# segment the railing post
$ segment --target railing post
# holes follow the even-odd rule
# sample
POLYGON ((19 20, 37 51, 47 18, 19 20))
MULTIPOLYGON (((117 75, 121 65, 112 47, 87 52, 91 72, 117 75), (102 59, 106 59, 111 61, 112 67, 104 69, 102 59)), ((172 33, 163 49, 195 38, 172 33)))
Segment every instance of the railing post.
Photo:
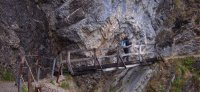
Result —
POLYGON ((117 69, 119 65, 119 54, 120 48, 121 47, 117 46, 117 69))
POLYGON ((20 64, 19 67, 18 81, 18 92, 22 92, 22 76, 23 68, 25 57, 26 56, 21 56, 21 60, 19 64, 20 64))
POLYGON ((51 75, 52 79, 54 74, 55 69, 56 59, 56 57, 53 61, 52 71, 51 75))
POLYGON ((31 84, 32 80, 32 77, 30 71, 28 69, 28 92, 32 92, 31 88, 32 88, 31 84))
POLYGON ((73 76, 74 74, 71 64, 70 59, 70 51, 68 51, 67 63, 68 69, 73 76))
POLYGON ((171 56, 174 57, 174 49, 175 43, 175 39, 174 37, 173 41, 171 53, 171 56))
POLYGON ((103 68, 97 57, 96 52, 96 48, 93 49, 94 55, 94 59, 99 65, 99 66, 103 72, 103 68))
POLYGON ((38 64, 37 69, 37 81, 39 81, 40 77, 40 71, 41 73, 40 68, 40 66, 38 64))
POLYGON ((62 53, 61 51, 60 56, 60 65, 61 69, 60 70, 60 74, 63 75, 62 62, 63 64, 62 53))
POLYGON ((37 81, 39 81, 40 77, 40 68, 39 61, 40 57, 38 55, 36 63, 37 71, 37 81))
MULTIPOLYGON (((127 68, 125 64, 123 59, 122 58, 120 54, 120 47, 118 47, 117 56, 118 60, 117 64, 119 65, 119 60, 120 60, 125 68, 127 68)), ((126 58, 128 58, 127 56, 126 58)))
POLYGON ((142 62, 141 49, 141 45, 139 45, 139 58, 140 64, 142 62))

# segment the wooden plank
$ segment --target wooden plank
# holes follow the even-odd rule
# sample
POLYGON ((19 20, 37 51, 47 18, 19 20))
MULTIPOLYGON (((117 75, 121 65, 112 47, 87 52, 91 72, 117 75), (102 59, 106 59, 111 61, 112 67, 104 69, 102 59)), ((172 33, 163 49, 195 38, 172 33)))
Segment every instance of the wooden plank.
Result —
MULTIPOLYGON (((117 64, 119 68, 120 67, 124 67, 123 63, 121 62, 118 64, 118 63, 104 64, 100 67, 99 65, 98 67, 92 66, 84 66, 76 68, 74 68, 72 69, 76 72, 81 72, 93 70, 93 71, 98 70, 102 70, 103 69, 115 67, 116 69, 117 64)), ((140 63, 126 62, 124 63, 127 65, 139 64, 140 63)))
POLYGON ((139 46, 143 47, 141 46, 152 45, 156 45, 154 44, 145 44, 143 45, 132 45, 121 47, 119 48, 124 48, 137 47, 141 47, 139 46))
MULTIPOLYGON (((132 55, 136 56, 141 54, 137 53, 129 53, 127 54, 121 54, 122 57, 126 56, 130 56, 132 55)), ((148 52, 146 53, 140 53, 143 54, 150 54, 155 52, 148 52)))
MULTIPOLYGON (((105 71, 103 70, 110 68, 114 69, 115 67, 115 70, 121 68, 125 66, 123 65, 125 64, 127 68, 132 67, 136 66, 135 65, 135 64, 139 64, 139 65, 143 63, 138 62, 134 62, 130 61, 128 62, 124 62, 124 64, 121 62, 117 63, 104 64, 100 66, 102 67, 98 66, 82 66, 77 68, 73 68, 74 72, 75 75, 80 74, 78 73, 82 74, 95 72, 100 70, 103 71, 101 70, 105 71)), ((151 63, 149 62, 155 63, 153 62, 159 61, 158 58, 148 58, 150 59, 146 59, 145 58, 146 62, 151 63)))
MULTIPOLYGON (((112 68, 114 67, 110 68, 106 68, 102 70, 105 71, 113 71, 119 69, 126 69, 124 67, 112 68)), ((131 65, 126 65, 126 68, 130 68, 135 67, 141 65, 139 64, 133 64, 131 65)))

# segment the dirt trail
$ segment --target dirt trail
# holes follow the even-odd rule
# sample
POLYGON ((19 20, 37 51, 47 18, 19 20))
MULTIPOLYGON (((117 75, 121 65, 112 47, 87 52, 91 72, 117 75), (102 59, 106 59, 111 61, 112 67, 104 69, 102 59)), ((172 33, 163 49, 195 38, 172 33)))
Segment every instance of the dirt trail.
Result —
POLYGON ((177 56, 166 57, 164 58, 165 60, 174 59, 182 58, 191 57, 200 57, 200 54, 195 54, 197 55, 189 55, 177 56))
POLYGON ((0 92, 17 92, 17 85, 16 87, 14 82, 0 82, 0 92))

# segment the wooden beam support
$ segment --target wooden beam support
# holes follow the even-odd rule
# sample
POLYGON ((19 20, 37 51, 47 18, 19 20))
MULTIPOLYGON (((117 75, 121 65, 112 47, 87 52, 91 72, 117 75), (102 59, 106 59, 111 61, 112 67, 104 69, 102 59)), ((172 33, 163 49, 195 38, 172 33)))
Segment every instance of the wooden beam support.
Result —
POLYGON ((62 65, 63 67, 62 61, 63 63, 62 55, 62 51, 60 54, 60 65, 61 69, 60 70, 60 74, 63 75, 63 70, 62 67, 63 69, 62 65))
POLYGON ((51 76, 53 79, 55 69, 56 61, 56 57, 53 62, 52 71, 51 76))
POLYGON ((68 69, 73 76, 74 73, 71 65, 70 56, 70 51, 68 51, 67 63, 68 69))
POLYGON ((19 70, 18 77, 18 92, 22 92, 22 80, 23 68, 25 60, 25 56, 20 56, 21 60, 19 64, 19 68, 18 72, 19 70))
POLYGON ((122 56, 118 56, 120 60, 123 64, 125 68, 127 68, 126 65, 121 57, 122 56))
POLYGON ((41 80, 40 79, 41 69, 40 71, 40 66, 38 64, 37 69, 37 81, 41 80))
POLYGON ((32 83, 31 85, 32 81, 32 77, 30 71, 28 69, 28 92, 32 92, 31 88, 32 90, 32 83))
POLYGON ((99 65, 99 67, 101 68, 102 72, 103 70, 102 66, 97 57, 96 53, 96 49, 93 49, 94 57, 94 61, 96 61, 99 65))

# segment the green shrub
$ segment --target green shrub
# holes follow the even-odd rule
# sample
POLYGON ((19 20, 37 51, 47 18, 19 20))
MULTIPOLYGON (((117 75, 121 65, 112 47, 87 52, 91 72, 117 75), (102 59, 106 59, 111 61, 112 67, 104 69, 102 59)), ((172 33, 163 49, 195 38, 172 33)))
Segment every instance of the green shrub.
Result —
POLYGON ((69 74, 64 75, 66 76, 66 80, 72 80, 73 79, 71 75, 69 74))
POLYGON ((14 81, 14 77, 12 73, 10 71, 6 70, 0 69, 0 76, 1 80, 6 81, 14 81))
POLYGON ((177 77, 176 77, 172 84, 174 86, 172 88, 173 92, 181 92, 181 91, 183 84, 183 79, 179 76, 177 77))
POLYGON ((52 80, 49 82, 54 85, 55 85, 55 82, 52 80))
POLYGON ((195 58, 193 57, 186 57, 188 58, 179 59, 175 59, 174 61, 176 65, 176 77, 172 84, 172 90, 170 91, 175 92, 182 92, 182 88, 184 84, 187 79, 187 78, 183 76, 185 76, 187 72, 192 73, 193 69, 192 65, 194 64, 195 60, 195 58))
POLYGON ((69 87, 69 83, 66 82, 62 82, 60 86, 61 88, 65 89, 69 89, 70 85, 69 87))
POLYGON ((114 92, 114 87, 110 86, 109 91, 110 92, 114 92))
POLYGON ((181 5, 182 1, 180 0, 175 0, 174 3, 175 3, 175 7, 180 8, 181 8, 181 5))
POLYGON ((26 85, 23 85, 22 90, 22 92, 28 92, 28 89, 26 85))
POLYGON ((159 91, 157 92, 163 92, 164 91, 164 87, 161 83, 159 86, 159 91))

